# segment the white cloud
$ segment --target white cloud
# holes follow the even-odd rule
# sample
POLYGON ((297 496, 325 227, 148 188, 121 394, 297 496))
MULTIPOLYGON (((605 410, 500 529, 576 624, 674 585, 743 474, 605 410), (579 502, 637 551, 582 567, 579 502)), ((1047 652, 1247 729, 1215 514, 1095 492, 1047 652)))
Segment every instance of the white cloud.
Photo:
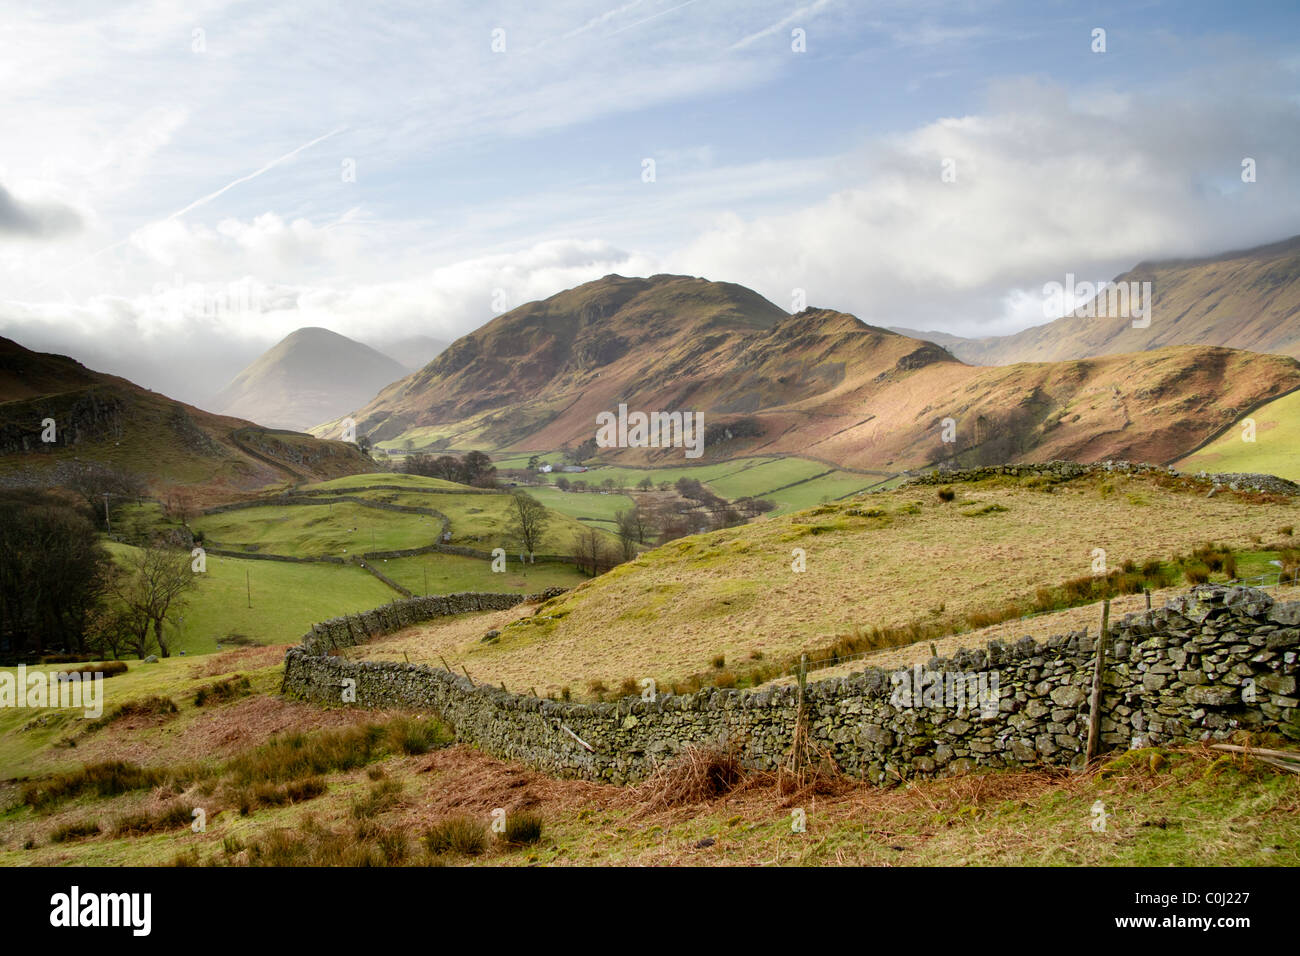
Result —
POLYGON ((789 301, 792 287, 805 288, 810 304, 853 312, 872 324, 919 326, 980 335, 992 324, 1001 332, 1033 311, 1014 308, 1011 291, 1074 274, 1108 278, 1144 259, 1220 251, 1289 236, 1300 216, 1300 182, 1280 174, 1283 158, 1300 150, 1300 127, 1275 100, 1230 89, 1192 92, 1196 100, 1101 96, 1078 102, 1046 83, 1023 81, 995 89, 988 113, 939 120, 903 136, 873 144, 854 159, 858 184, 794 212, 745 218, 732 214, 670 257, 668 267, 750 285, 780 304, 789 301), (1250 151, 1278 174, 1248 186, 1239 182, 1239 158, 1250 151), (943 161, 952 160, 956 182, 942 182, 943 161))
POLYGON ((162 224, 144 240, 149 253, 179 268, 170 281, 157 283, 148 293, 131 297, 99 295, 82 302, 0 302, 0 333, 31 348, 72 354, 91 367, 111 371, 183 400, 202 404, 256 356, 295 329, 318 325, 362 341, 375 342, 419 335, 451 340, 491 319, 500 289, 507 309, 609 274, 648 275, 658 270, 652 258, 629 253, 597 240, 557 240, 542 242, 520 250, 456 262, 401 281, 347 286, 273 284, 249 275, 230 281, 204 281, 179 269, 193 260, 208 264, 224 256, 234 266, 243 250, 265 265, 268 244, 281 246, 274 255, 301 255, 303 248, 317 250, 324 231, 305 223, 287 224, 268 214, 252 223, 224 222, 215 230, 190 229, 177 222, 162 224))

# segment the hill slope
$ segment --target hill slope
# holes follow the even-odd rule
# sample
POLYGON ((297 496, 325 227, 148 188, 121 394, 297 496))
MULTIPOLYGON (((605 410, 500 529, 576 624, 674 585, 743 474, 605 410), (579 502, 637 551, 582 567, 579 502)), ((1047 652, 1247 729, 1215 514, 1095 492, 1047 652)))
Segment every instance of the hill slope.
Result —
POLYGON ((326 329, 313 327, 295 330, 247 367, 212 400, 219 413, 255 420, 270 427, 302 430, 343 415, 410 371, 400 363, 370 347, 326 329))
POLYGON ((92 371, 69 357, 31 351, 8 339, 0 338, 0 472, 12 480, 55 480, 79 461, 98 461, 142 476, 155 488, 173 484, 199 484, 212 491, 240 491, 288 481, 325 479, 372 469, 374 464, 349 444, 264 428, 237 418, 215 415, 140 387, 122 378, 92 371), (47 419, 55 420, 55 442, 42 442, 43 423, 47 419))
MULTIPOLYGON (((390 386, 355 414, 359 431, 376 440, 410 439, 415 447, 552 449, 592 437, 597 414, 626 406, 647 411, 702 411, 708 433, 703 461, 758 454, 801 454, 850 468, 902 470, 950 460, 965 464, 1066 457, 1090 460, 1113 456, 1165 462, 1208 440, 1229 424, 1238 412, 1300 386, 1300 365, 1294 359, 1212 348, 1178 348, 1074 362, 982 368, 966 365, 936 345, 867 325, 849 314, 811 308, 792 316, 744 287, 678 276, 632 279, 610 276, 506 313, 458 341, 426 368, 390 386), (955 441, 943 442, 944 419, 954 420, 955 441)), ((682 449, 602 449, 602 461, 664 464, 685 460, 682 449)))
POLYGON ((968 339, 946 334, 897 329, 902 333, 936 342, 966 362, 983 365, 1000 365, 1030 361, 1057 361, 1183 345, 1213 345, 1300 357, 1300 240, 1299 236, 1276 243, 1206 258, 1141 263, 1114 281, 1151 281, 1154 304, 1149 328, 1134 328, 1131 319, 1094 308, 1097 317, 1076 313, 1012 335, 968 339))
POLYGON ((1300 392, 1293 392, 1252 411, 1248 417, 1254 424, 1253 436, 1245 427, 1244 418, 1217 439, 1177 462, 1175 467, 1187 471, 1273 474, 1294 481, 1300 481, 1300 392))
MULTIPOLYGON (((1156 474, 1130 474, 1101 469, 1073 479, 1055 479, 1050 471, 953 483, 955 501, 942 501, 935 485, 914 484, 777 518, 671 541, 557 598, 532 617, 520 609, 480 619, 426 623, 366 647, 370 658, 464 664, 481 680, 536 687, 542 693, 599 679, 614 688, 625 678, 654 677, 664 688, 695 673, 710 673, 718 655, 738 678, 769 662, 826 646, 842 635, 867 634, 874 628, 918 629, 911 640, 925 639, 928 628, 963 627, 969 615, 1012 607, 1012 640, 1034 625, 1018 619, 1041 591, 1078 579, 1090 582, 1094 548, 1104 549, 1109 568, 1118 570, 1124 562, 1168 562, 1211 540, 1238 551, 1291 546, 1282 529, 1296 524, 1300 498, 1223 492, 1207 499, 1208 483, 1156 474), (806 573, 792 570, 792 551, 805 550, 806 573), (487 627, 501 630, 500 641, 485 645, 479 640, 487 627)), ((1238 573, 1244 578, 1264 572, 1272 552, 1248 562, 1243 554, 1238 573)))

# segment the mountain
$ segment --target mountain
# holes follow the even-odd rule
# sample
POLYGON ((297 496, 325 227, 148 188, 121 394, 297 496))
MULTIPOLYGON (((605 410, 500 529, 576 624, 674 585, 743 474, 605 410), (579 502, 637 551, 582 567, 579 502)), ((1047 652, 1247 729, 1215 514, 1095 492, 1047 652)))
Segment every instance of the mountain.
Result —
POLYGON ((379 390, 407 374, 410 370, 377 350, 326 329, 310 327, 292 332, 241 372, 211 402, 219 413, 247 418, 274 428, 301 430, 337 418, 371 398, 379 390))
POLYGON ((443 351, 450 343, 443 339, 422 335, 416 335, 395 339, 375 342, 373 348, 391 358, 409 371, 415 371, 427 364, 443 351))
POLYGON ((201 485, 212 493, 241 491, 278 483, 320 480, 367 471, 375 466, 354 445, 316 439, 308 435, 265 428, 237 418, 216 415, 137 386, 125 379, 93 371, 67 356, 30 351, 12 340, 0 338, 0 483, 55 482, 83 462, 99 462, 142 476, 154 489, 177 484, 201 485), (54 422, 53 442, 41 440, 50 419, 54 422))
POLYGON ((1115 283, 1150 281, 1153 303, 1149 327, 1134 328, 1132 319, 1095 304, 1045 324, 1011 335, 968 339, 941 333, 894 329, 902 334, 934 341, 970 364, 1001 365, 1030 361, 1057 361, 1154 349, 1174 345, 1213 345, 1300 357, 1300 239, 1299 235, 1281 242, 1205 258, 1144 262, 1114 279, 1115 283))
MULTIPOLYGON (((1185 347, 1077 361, 984 368, 968 365, 931 343, 867 325, 849 314, 810 308, 792 316, 743 286, 661 274, 647 279, 609 276, 508 312, 458 340, 428 366, 393 384, 353 414, 360 434, 422 448, 545 450, 593 437, 597 415, 626 404, 631 411, 702 411, 706 427, 705 461, 772 453, 798 454, 852 468, 901 470, 947 461, 965 464, 1064 457, 1091 460, 1113 456, 1165 462, 1214 437, 1240 412, 1300 387, 1300 362, 1221 348, 1185 347), (944 442, 945 419, 952 419, 953 442, 944 442)), ((663 464, 683 460, 683 449, 601 449, 600 460, 663 464)), ((336 423, 317 432, 338 434, 336 423)))

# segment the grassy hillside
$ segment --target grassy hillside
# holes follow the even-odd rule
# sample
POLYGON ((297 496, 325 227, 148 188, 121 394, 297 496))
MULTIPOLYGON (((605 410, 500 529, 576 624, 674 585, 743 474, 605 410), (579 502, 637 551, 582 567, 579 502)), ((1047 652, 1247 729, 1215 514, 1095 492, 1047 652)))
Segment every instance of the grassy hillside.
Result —
POLYGON ((759 774, 705 798, 671 799, 669 788, 651 783, 635 789, 553 779, 462 746, 447 746, 448 733, 430 720, 344 708, 324 709, 279 699, 277 648, 141 664, 105 682, 106 717, 123 704, 165 697, 176 712, 120 717, 97 730, 75 713, 0 709, 0 865, 458 865, 1045 865, 1300 865, 1300 833, 1293 824, 1300 779, 1251 758, 1199 750, 1144 749, 1121 754, 1086 776, 1045 771, 987 772, 890 788, 825 778, 794 792, 759 774), (55 772, 74 785, 84 765, 121 760, 141 777, 134 785, 122 774, 117 786, 30 806, 24 795, 48 791, 55 772), (541 830, 534 842, 509 847, 486 832, 495 807, 535 814, 541 830), (482 844, 429 850, 423 838, 454 821, 483 832, 482 844), (233 699, 197 706, 197 691, 223 681, 233 688, 233 699), (1107 810, 1106 832, 1091 831, 1092 807, 1100 799, 1107 810), (805 810, 807 832, 791 832, 791 808, 805 810), (198 834, 189 827, 193 807, 204 809, 206 829, 198 834))
POLYGON ((190 523, 194 530, 202 533, 210 547, 299 557, 344 556, 361 552, 419 547, 436 542, 442 523, 434 517, 385 511, 350 502, 326 503, 319 505, 271 505, 197 517, 190 523))
POLYGON ((1175 464, 1178 469, 1192 472, 1204 470, 1213 473, 1266 473, 1300 482, 1300 392, 1295 392, 1262 406, 1247 416, 1254 421, 1255 439, 1252 443, 1242 439, 1245 431, 1240 420, 1213 442, 1175 464))
POLYGON ((302 433, 263 428, 237 418, 216 415, 140 387, 124 379, 89 370, 71 358, 34 352, 0 337, 0 474, 11 480, 59 483, 89 460, 141 476, 156 493, 178 484, 191 486, 198 497, 208 500, 290 483, 331 478, 373 468, 373 463, 353 445, 339 441, 324 441, 302 433), (54 442, 43 441, 43 422, 54 420, 54 442))
POLYGON ((1256 502, 1230 492, 1206 499, 1204 489, 1147 478, 1116 476, 1054 484, 1037 479, 1005 479, 955 485, 955 501, 942 502, 933 486, 908 486, 740 527, 670 542, 556 599, 541 614, 510 624, 519 614, 505 611, 489 620, 430 624, 365 648, 368 655, 466 661, 483 679, 580 692, 594 679, 616 687, 625 679, 653 676, 663 684, 712 669, 718 657, 740 677, 752 663, 830 644, 839 636, 916 623, 964 626, 968 615, 1034 599, 1039 588, 1090 575, 1094 549, 1105 549, 1110 569, 1125 562, 1167 561, 1211 540, 1241 551, 1283 546, 1300 522, 1300 504, 1290 500, 1256 502), (477 642, 487 627, 502 628, 501 640, 489 646, 477 642), (806 551, 806 572, 792 571, 794 548, 806 551))

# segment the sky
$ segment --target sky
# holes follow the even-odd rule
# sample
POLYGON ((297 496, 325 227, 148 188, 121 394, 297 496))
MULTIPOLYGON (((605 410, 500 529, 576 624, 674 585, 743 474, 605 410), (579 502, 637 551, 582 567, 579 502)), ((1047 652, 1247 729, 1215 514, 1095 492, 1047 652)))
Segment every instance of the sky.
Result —
POLYGON ((1290 2, 1028 2, 631 0, 520 2, 58 2, 3 0, 0 10, 0 333, 32 348, 58 352, 200 405, 255 357, 297 327, 321 326, 378 346, 415 335, 454 340, 509 308, 606 275, 684 274, 742 283, 791 312, 800 303, 852 313, 870 324, 975 335, 1004 334, 1044 321, 1044 283, 1111 278, 1142 260, 1214 254, 1300 234, 1300 6, 1290 2))

